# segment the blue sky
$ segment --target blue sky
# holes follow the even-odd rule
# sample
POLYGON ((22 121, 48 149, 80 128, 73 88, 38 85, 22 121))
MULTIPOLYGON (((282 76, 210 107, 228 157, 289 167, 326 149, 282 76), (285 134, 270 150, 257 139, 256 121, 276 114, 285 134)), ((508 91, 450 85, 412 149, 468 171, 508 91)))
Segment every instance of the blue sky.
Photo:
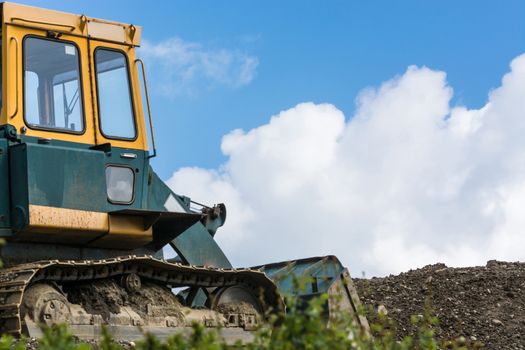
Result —
POLYGON ((159 155, 153 162, 154 168, 173 190, 203 203, 227 203, 228 220, 216 238, 235 266, 251 266, 267 262, 327 254, 337 255, 353 274, 384 275, 439 262, 454 266, 482 264, 491 259, 524 261, 525 153, 525 1, 502 1, 175 1, 155 2, 95 1, 22 1, 39 6, 142 25, 144 29, 140 55, 146 60, 159 155))
MULTIPOLYGON (((196 82, 190 92, 180 92, 170 98, 154 92, 152 100, 159 154, 153 165, 164 179, 181 166, 216 167, 224 161, 220 148, 221 137, 234 128, 250 129, 268 121, 269 117, 298 103, 307 101, 333 103, 349 117, 354 112, 356 93, 368 86, 376 86, 383 81, 403 73, 409 65, 425 66, 446 72, 448 81, 455 90, 453 102, 479 108, 486 100, 488 91, 497 86, 510 61, 525 49, 525 2, 516 0, 502 2, 492 1, 301 1, 169 1, 146 3, 142 1, 19 1, 27 4, 142 25, 144 29, 143 38, 153 43, 177 37, 187 42, 198 43, 206 50, 231 50, 256 58, 258 62, 253 80, 244 85, 236 87, 206 81, 196 82)), ((150 85, 157 83, 150 78, 150 85)), ((149 71, 156 69, 150 65, 149 71)))

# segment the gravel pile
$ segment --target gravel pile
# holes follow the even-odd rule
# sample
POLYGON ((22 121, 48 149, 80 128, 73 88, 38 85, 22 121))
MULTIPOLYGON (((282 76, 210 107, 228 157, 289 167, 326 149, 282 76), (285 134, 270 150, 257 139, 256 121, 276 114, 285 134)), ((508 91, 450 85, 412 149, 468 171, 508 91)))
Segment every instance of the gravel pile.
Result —
POLYGON ((411 321, 414 317, 421 319, 429 307, 433 315, 439 319, 439 324, 434 328, 437 338, 441 340, 451 340, 463 336, 469 344, 482 343, 488 349, 525 349, 525 263, 514 263, 490 261, 484 267, 449 268, 443 264, 431 265, 394 276, 368 279, 354 279, 355 284, 361 299, 368 311, 368 318, 371 323, 377 322, 378 311, 386 313, 388 319, 394 321, 397 338, 416 334, 417 328, 411 321))

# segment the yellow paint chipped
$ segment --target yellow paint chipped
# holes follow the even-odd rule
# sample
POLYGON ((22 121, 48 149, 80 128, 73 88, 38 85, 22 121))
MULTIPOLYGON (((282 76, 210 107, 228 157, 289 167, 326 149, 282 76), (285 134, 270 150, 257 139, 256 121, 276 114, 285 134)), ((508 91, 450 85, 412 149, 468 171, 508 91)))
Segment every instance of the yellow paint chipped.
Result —
POLYGON ((91 247, 115 248, 124 249, 134 249, 144 246, 153 240, 152 228, 144 229, 143 217, 71 209, 34 205, 29 205, 29 225, 17 234, 15 239, 21 241, 41 242, 46 243, 87 244, 91 247))
POLYGON ((109 231, 108 213, 104 213, 71 209, 51 207, 47 206, 29 205, 29 225, 28 230, 33 231, 45 232, 68 231, 87 231, 97 233, 103 233, 109 231))

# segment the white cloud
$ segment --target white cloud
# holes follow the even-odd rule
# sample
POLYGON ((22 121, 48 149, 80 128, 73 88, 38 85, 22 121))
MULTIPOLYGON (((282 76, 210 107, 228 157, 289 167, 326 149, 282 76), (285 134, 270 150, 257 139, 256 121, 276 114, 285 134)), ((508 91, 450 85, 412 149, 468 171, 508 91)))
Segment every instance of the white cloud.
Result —
POLYGON ((216 237, 235 265, 250 265, 315 255, 336 254, 355 276, 366 270, 368 275, 398 272, 430 263, 443 262, 453 266, 483 264, 487 259, 525 260, 525 136, 525 54, 511 62, 511 71, 503 77, 501 86, 490 92, 486 105, 478 110, 449 106, 453 91, 447 84, 445 73, 425 68, 409 67, 404 74, 386 82, 376 89, 366 89, 358 96, 356 113, 346 120, 342 112, 330 104, 303 103, 273 116, 268 123, 250 131, 234 130, 223 138, 222 151, 229 159, 218 169, 183 168, 176 171, 168 183, 175 191, 193 196, 197 200, 213 203, 224 201, 229 209, 227 222, 216 237))
POLYGON ((255 77, 258 64, 257 57, 246 54, 238 50, 220 49, 209 49, 199 43, 187 42, 178 37, 174 37, 157 43, 144 40, 139 54, 147 60, 149 69, 155 76, 151 81, 156 81, 155 87, 161 93, 167 96, 172 96, 183 93, 195 94, 199 89, 220 85, 235 88, 249 84, 255 77))

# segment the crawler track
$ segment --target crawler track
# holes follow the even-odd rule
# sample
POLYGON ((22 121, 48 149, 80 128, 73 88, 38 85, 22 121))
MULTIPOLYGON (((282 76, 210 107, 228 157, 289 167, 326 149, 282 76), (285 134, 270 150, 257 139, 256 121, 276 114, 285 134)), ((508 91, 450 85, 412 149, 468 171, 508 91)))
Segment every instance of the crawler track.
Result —
MULTIPOLYGON (((263 303, 265 308, 270 307, 277 310, 284 310, 284 305, 275 285, 261 272, 248 269, 221 269, 190 266, 177 263, 171 263, 148 256, 128 256, 118 258, 102 260, 70 261, 51 260, 25 264, 0 270, 0 333, 8 333, 17 336, 27 333, 28 325, 23 313, 24 292, 31 286, 37 283, 50 283, 59 286, 63 283, 94 281, 132 274, 138 275, 142 279, 170 288, 183 287, 215 288, 239 286, 253 291, 263 303)), ((92 316, 85 319, 80 326, 87 327, 100 326, 100 320, 92 316)), ((164 328, 163 332, 170 332, 168 323, 164 328)), ((235 325, 226 325, 226 327, 239 327, 235 325)), ((128 329, 134 325, 127 325, 128 329)))

